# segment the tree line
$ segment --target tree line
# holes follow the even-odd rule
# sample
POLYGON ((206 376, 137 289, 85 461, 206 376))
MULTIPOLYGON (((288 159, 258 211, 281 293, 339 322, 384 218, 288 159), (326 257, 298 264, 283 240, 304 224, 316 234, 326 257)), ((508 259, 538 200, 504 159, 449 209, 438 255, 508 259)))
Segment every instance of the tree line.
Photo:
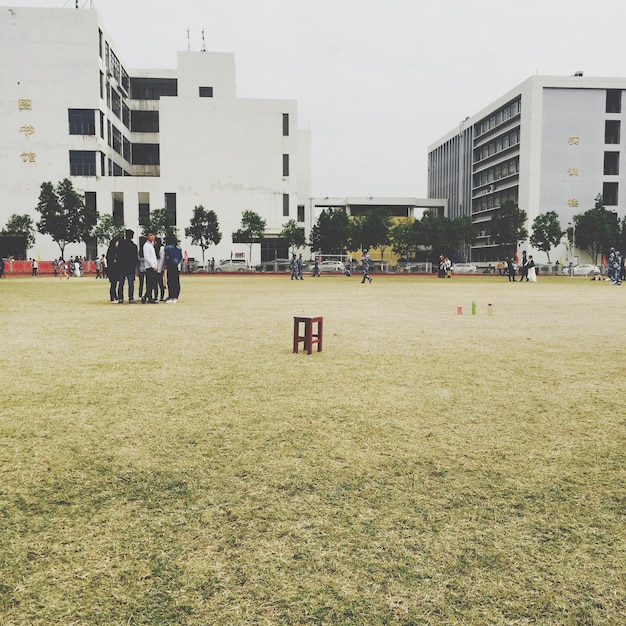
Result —
MULTIPOLYGON (((388 248, 405 260, 432 261, 441 254, 451 257, 463 256, 476 239, 476 232, 469 216, 449 218, 427 210, 420 219, 394 219, 389 209, 376 207, 359 216, 349 217, 345 211, 331 208, 323 210, 311 230, 309 241, 305 239, 304 229, 292 218, 284 224, 280 236, 293 252, 308 245, 312 251, 324 254, 345 254, 350 251, 378 249, 383 261, 388 248)), ((587 252, 594 263, 613 246, 626 250, 626 216, 620 222, 615 212, 607 211, 599 193, 592 208, 575 216, 564 230, 556 212, 551 211, 538 215, 532 223, 530 237, 526 227, 527 215, 515 202, 507 201, 488 223, 492 242, 498 245, 501 259, 514 253, 520 243, 528 240, 535 249, 545 252, 550 264, 550 251, 564 241, 572 257, 574 248, 587 252)), ((0 236, 21 237, 27 249, 35 245, 35 226, 39 233, 48 235, 58 244, 62 258, 67 244, 96 240, 99 245, 107 245, 113 237, 124 235, 125 226, 122 221, 109 214, 100 215, 96 210, 85 206, 83 196, 75 190, 70 179, 64 179, 55 186, 50 182, 42 183, 36 210, 41 216, 35 225, 29 215, 11 214, 0 236)), ((208 247, 221 243, 222 236, 216 212, 196 205, 189 225, 184 232, 193 244, 201 247, 203 258, 208 247)), ((234 242, 247 243, 252 253, 252 245, 259 242, 265 233, 266 221, 254 211, 243 211, 240 228, 232 234, 234 242)), ((143 236, 150 232, 163 238, 171 233, 178 238, 178 229, 172 222, 167 208, 153 210, 141 226, 143 236)))

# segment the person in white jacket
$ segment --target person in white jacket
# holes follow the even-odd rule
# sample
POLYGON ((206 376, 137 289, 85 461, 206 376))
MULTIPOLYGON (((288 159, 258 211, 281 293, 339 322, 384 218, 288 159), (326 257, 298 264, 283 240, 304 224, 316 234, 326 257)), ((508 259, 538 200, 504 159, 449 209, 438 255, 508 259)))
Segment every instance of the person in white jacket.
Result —
POLYGON ((146 270, 146 291, 141 301, 144 305, 146 302, 151 303, 157 303, 156 297, 158 266, 158 261, 154 245, 155 235, 152 233, 148 233, 146 241, 143 247, 143 252, 146 270))

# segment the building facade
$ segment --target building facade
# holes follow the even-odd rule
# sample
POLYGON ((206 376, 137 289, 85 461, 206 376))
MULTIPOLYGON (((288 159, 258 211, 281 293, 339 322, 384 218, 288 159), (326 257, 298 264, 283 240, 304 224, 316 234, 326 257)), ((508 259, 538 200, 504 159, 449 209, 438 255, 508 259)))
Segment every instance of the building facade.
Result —
MULTIPOLYGON (((102 214, 112 214, 138 235, 154 209, 166 209, 190 257, 201 258, 201 250, 183 235, 198 204, 218 215, 222 241, 207 252, 216 258, 243 257, 255 264, 264 256, 272 259, 284 224, 293 218, 309 237, 311 182, 310 133, 297 127, 297 102, 290 100, 244 99, 237 98, 234 54, 210 52, 178 52, 176 70, 130 70, 95 9, 47 9, 0 7, 0 198, 0 229, 11 214, 30 214, 35 222, 40 217, 36 210, 41 184, 69 178, 88 204, 102 214), (243 210, 258 213, 268 224, 262 243, 254 245, 251 260, 247 244, 233 243, 232 233, 240 228, 243 210)), ((59 248, 50 237, 38 234, 36 244, 27 254, 49 259, 59 255, 59 248)), ((102 251, 93 242, 67 245, 66 253, 93 256, 102 251)))
MULTIPOLYGON (((471 249, 471 260, 475 262, 496 262, 502 251, 491 238, 490 221, 504 203, 511 200, 527 213, 529 236, 535 216, 551 211, 558 213, 563 231, 573 222, 573 217, 594 207, 596 197, 601 193, 606 208, 621 218, 626 214, 626 167, 620 168, 624 147, 621 138, 621 126, 626 108, 622 101, 626 88, 626 78, 608 78, 586 77, 579 73, 568 77, 533 76, 474 115, 428 148, 428 197, 448 197, 450 216, 470 215, 478 238, 471 249)), ((574 247, 573 255, 564 241, 550 256, 551 260, 582 262, 589 260, 584 253, 574 247)), ((546 262, 545 254, 532 249, 528 241, 522 244, 540 262, 546 262)))

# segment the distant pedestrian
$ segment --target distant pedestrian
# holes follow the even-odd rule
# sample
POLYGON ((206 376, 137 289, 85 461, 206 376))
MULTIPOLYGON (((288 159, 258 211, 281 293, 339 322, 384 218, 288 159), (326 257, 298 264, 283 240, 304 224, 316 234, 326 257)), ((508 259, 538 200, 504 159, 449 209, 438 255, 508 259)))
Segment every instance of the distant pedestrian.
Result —
POLYGON ((302 254, 300 254, 297 260, 297 277, 301 280, 303 280, 304 263, 302 258, 302 254))
POLYGON ((38 272, 38 262, 35 258, 31 259, 31 276, 36 277, 38 272))
POLYGON ((312 276, 315 277, 320 277, 321 273, 320 274, 320 269, 319 258, 315 256, 313 271, 312 276))
POLYGON ((158 265, 158 261, 154 245, 155 235, 152 233, 148 233, 146 241, 143 247, 143 254, 146 266, 146 292, 141 301, 143 304, 147 303, 157 303, 156 296, 158 265))
POLYGON ((4 258, 3 260, 1 256, 0 259, 0 278, 5 278, 5 265, 4 258))
POLYGON ((522 258, 520 268, 520 282, 523 282, 525 278, 527 283, 529 281, 528 274, 528 266, 529 260, 528 260, 526 251, 524 250, 522 253, 522 258))
POLYGON ((58 277, 58 262, 56 258, 54 259, 53 260, 53 265, 52 263, 53 268, 54 278, 58 277))
POLYGON ((527 277, 530 282, 537 282, 536 267, 534 260, 532 255, 529 255, 527 265, 527 277))
POLYGON ((117 299, 119 304, 123 304, 124 300, 124 285, 127 280, 128 283, 128 298, 129 304, 134 304, 134 284, 135 274, 138 263, 138 250, 136 245, 133 240, 134 234, 133 230, 127 229, 125 232, 125 238, 119 242, 117 249, 117 273, 119 282, 117 299))
POLYGON ((609 256, 608 261, 608 270, 607 272, 608 276, 611 280, 613 285, 621 285, 621 279, 622 261, 621 257, 620 252, 613 247, 611 247, 609 256))
POLYGON ((110 283, 109 294, 111 303, 118 303, 118 291, 117 287, 119 282, 117 272, 117 249, 119 244, 120 238, 116 236, 111 239, 106 255, 107 274, 110 283))
POLYGON ((362 270, 362 279, 361 283, 364 283, 367 279, 371 283, 373 279, 369 276, 370 262, 370 258, 367 250, 363 250, 363 255, 361 260, 362 270))
POLYGON ((58 268, 59 278, 61 279, 64 277, 68 279, 69 281, 69 275, 67 269, 67 265, 63 258, 59 258, 58 263, 58 268))
POLYGON ((298 271, 296 254, 294 253, 291 260, 289 265, 291 272, 291 280, 297 280, 298 276, 298 271))
POLYGON ((176 236, 172 234, 167 234, 165 240, 166 244, 164 253, 165 265, 165 269, 167 278, 168 296, 166 303, 177 303, 180 293, 180 275, 179 266, 182 260, 183 256, 182 250, 179 245, 176 236))
POLYGON ((102 278, 102 262, 101 260, 98 256, 95 261, 95 266, 96 274, 95 278, 97 279, 102 278))
POLYGON ((513 261, 510 257, 506 257, 505 262, 508 278, 509 282, 516 282, 515 275, 515 265, 513 261))

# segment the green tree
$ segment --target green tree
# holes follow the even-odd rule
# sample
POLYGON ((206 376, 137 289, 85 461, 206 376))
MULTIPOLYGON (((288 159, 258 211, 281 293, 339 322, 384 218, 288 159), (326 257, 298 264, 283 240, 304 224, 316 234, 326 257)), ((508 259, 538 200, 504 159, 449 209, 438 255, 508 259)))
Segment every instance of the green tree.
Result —
POLYGON ((528 236, 528 232, 525 226, 527 219, 527 213, 518 207, 517 203, 511 200, 507 200, 492 218, 490 224, 490 234, 493 241, 503 249, 506 255, 512 255, 517 248, 519 242, 526 240, 528 236))
POLYGON ((392 227, 391 232, 391 239, 392 251, 397 255, 405 259, 415 257, 418 244, 418 229, 420 224, 419 220, 403 220, 392 227))
POLYGON ((220 243, 222 237, 222 233, 219 229, 219 222, 216 213, 212 210, 206 211, 202 205, 194 206, 194 212, 189 227, 185 228, 185 236, 191 239, 193 245, 201 246, 203 263, 205 256, 205 250, 212 245, 216 245, 220 243))
POLYGON ((298 226, 297 222, 293 219, 289 219, 283 226, 280 236, 286 240, 292 253, 295 253, 296 249, 303 247, 305 244, 305 238, 304 229, 298 226))
POLYGON ((568 229, 568 237, 571 242, 575 238, 573 244, 576 248, 586 251, 590 256, 594 263, 598 264, 598 256, 607 253, 610 247, 614 245, 619 239, 619 227, 616 213, 607 211, 603 204, 603 198, 600 194, 596 197, 594 207, 582 214, 574 215, 575 234, 573 228, 568 229))
POLYGON ((249 260, 251 263, 252 251, 252 245, 259 242, 265 231, 266 225, 266 221, 259 215, 252 211, 244 211, 242 214, 241 227, 232 236, 233 242, 244 243, 248 243, 249 247, 249 260))
POLYGON ((0 235, 12 237, 19 237, 23 239, 27 249, 33 247, 36 241, 34 227, 32 217, 27 214, 20 215, 12 214, 8 219, 4 228, 0 231, 0 235))
POLYGON ((532 224, 532 232, 530 236, 530 242, 533 247, 547 254, 548 263, 550 263, 550 250, 559 244, 564 234, 557 213, 553 211, 549 211, 543 214, 537 215, 532 224))
POLYGON ((98 244, 106 245, 116 236, 120 237, 124 236, 125 228, 123 222, 109 214, 104 214, 99 216, 98 221, 92 232, 98 244))
POLYGON ((62 258, 67 244, 86 241, 97 222, 98 214, 95 209, 87 209, 84 204, 83 197, 75 191, 72 182, 68 179, 64 179, 54 188, 51 182, 42 182, 38 205, 36 209, 42 216, 36 227, 40 233, 49 235, 59 245, 62 258))
POLYGON ((330 208, 322 211, 316 223, 311 230, 309 244, 313 252, 320 251, 323 254, 344 254, 350 243, 352 228, 347 214, 343 211, 330 208))
POLYGON ((168 209, 162 208, 150 212, 150 216, 146 223, 142 227, 142 235, 147 236, 150 232, 164 240, 167 235, 173 235, 178 238, 178 229, 171 221, 170 215, 168 209))
POLYGON ((391 243, 392 216, 390 211, 383 207, 369 209, 365 215, 362 224, 362 233, 361 248, 366 249, 373 248, 381 250, 381 260, 384 260, 384 254, 386 249, 391 243))

